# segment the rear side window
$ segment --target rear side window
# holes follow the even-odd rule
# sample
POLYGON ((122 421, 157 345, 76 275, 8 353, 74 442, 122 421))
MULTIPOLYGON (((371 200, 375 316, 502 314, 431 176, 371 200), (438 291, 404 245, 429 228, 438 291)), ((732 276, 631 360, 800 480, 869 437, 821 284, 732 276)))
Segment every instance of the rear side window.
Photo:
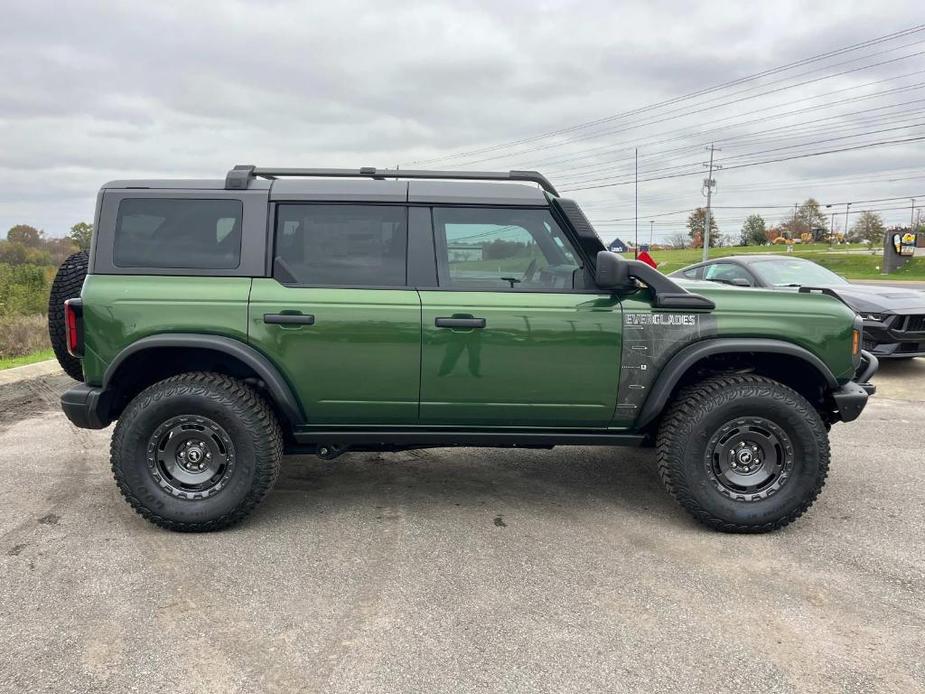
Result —
POLYGON ((316 286, 404 286, 406 282, 407 260, 407 208, 396 206, 362 205, 283 204, 278 207, 275 244, 274 277, 283 283, 316 286))
POLYGON ((237 200, 211 200, 144 198, 126 198, 119 203, 113 253, 114 266, 129 268, 178 268, 233 269, 240 265, 243 204, 237 200))

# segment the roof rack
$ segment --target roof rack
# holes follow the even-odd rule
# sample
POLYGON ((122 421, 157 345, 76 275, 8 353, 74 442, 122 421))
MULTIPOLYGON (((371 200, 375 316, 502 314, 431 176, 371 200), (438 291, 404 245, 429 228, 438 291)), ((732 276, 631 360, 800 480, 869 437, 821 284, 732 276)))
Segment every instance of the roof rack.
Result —
POLYGON ((379 169, 372 167, 363 167, 359 169, 289 168, 267 168, 250 165, 236 165, 226 176, 225 189, 247 189, 251 180, 258 177, 273 179, 280 177, 372 178, 377 180, 392 179, 434 179, 457 180, 508 181, 521 181, 537 183, 543 190, 558 198, 559 193, 547 178, 538 172, 513 170, 505 172, 456 171, 402 170, 379 169))

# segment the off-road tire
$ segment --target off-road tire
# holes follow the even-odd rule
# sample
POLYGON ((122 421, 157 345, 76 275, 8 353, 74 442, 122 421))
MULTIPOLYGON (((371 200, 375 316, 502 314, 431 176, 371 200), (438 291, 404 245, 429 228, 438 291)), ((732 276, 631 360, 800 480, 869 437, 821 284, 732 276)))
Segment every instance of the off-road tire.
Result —
POLYGON ((214 531, 229 527, 245 518, 271 489, 278 475, 283 446, 280 428, 273 412, 263 397, 249 385, 224 375, 214 373, 194 372, 178 375, 156 383, 143 391, 130 402, 118 421, 111 441, 111 462, 113 474, 122 494, 135 511, 154 524, 173 531, 190 532, 214 531), (206 418, 228 436, 233 463, 222 480, 223 486, 208 494, 199 495, 167 490, 152 440, 165 425, 187 417, 191 419, 206 418))
POLYGON ((48 307, 48 329, 50 341, 57 360, 67 375, 78 381, 83 381, 81 360, 68 354, 65 327, 64 302, 68 299, 79 297, 84 280, 87 274, 89 257, 87 251, 80 251, 68 257, 58 269, 51 288, 48 307))
POLYGON ((712 377, 683 389, 671 404, 661 424, 657 438, 658 473, 668 492, 696 519, 710 528, 729 533, 761 533, 781 528, 800 517, 813 503, 824 485, 829 466, 830 452, 826 428, 818 413, 806 399, 789 387, 768 378, 752 375, 725 375, 712 377), (747 421, 749 417, 761 418, 777 426, 792 448, 792 466, 785 483, 765 498, 745 500, 722 488, 711 472, 715 460, 707 449, 725 425, 734 420, 747 421))

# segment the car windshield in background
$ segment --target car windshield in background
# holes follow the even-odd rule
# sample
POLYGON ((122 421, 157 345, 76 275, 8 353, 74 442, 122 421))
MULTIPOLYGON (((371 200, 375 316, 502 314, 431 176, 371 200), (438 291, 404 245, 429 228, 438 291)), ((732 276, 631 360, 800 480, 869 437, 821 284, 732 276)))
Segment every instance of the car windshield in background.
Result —
POLYGON ((825 268, 810 261, 799 259, 772 259, 752 262, 749 267, 762 279, 765 284, 773 286, 820 286, 843 285, 848 283, 845 279, 825 268))

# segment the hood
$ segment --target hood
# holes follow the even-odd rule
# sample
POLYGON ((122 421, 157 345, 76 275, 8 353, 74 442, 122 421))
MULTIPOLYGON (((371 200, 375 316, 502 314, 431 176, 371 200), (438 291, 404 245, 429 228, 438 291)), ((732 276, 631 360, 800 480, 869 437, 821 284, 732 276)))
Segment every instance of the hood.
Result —
POLYGON ((836 285, 829 287, 833 290, 847 303, 857 311, 862 312, 909 314, 925 313, 925 292, 912 289, 887 286, 850 284, 846 285, 836 285))

